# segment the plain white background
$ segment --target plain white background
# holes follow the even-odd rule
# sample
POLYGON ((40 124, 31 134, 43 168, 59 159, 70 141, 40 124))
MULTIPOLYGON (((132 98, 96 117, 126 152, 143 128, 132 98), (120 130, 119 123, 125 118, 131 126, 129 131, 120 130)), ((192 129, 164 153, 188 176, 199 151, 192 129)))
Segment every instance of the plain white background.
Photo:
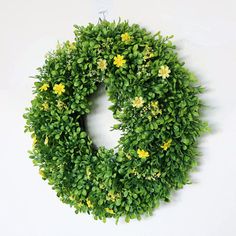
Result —
MULTIPOLYGON (((148 235, 169 236, 236 236, 236 91, 235 72, 236 64, 236 2, 232 0, 141 0, 116 0, 112 1, 80 0, 0 0, 0 136, 0 236, 54 236, 103 235, 144 236, 148 235), (98 19, 98 10, 108 9, 107 20, 117 20, 119 16, 146 27, 153 32, 161 31, 165 35, 175 34, 174 42, 178 47, 178 52, 188 68, 195 72, 201 81, 209 90, 203 97, 211 107, 206 114, 213 128, 213 133, 202 140, 201 147, 202 151, 201 164, 197 172, 192 175, 193 184, 176 193, 171 203, 163 205, 155 212, 154 216, 145 219, 140 222, 136 221, 127 224, 122 221, 117 227, 111 219, 106 224, 94 220, 88 214, 76 215, 70 207, 61 203, 47 183, 41 180, 37 170, 28 158, 27 150, 31 148, 31 140, 29 135, 23 133, 24 120, 22 116, 32 97, 31 90, 33 81, 28 77, 36 73, 36 68, 42 64, 45 53, 55 47, 57 40, 62 41, 73 38, 73 24, 84 25, 90 22, 96 23, 98 19)), ((90 126, 95 129, 92 135, 97 144, 111 147, 115 145, 119 134, 109 133, 109 128, 114 121, 111 114, 107 109, 108 103, 105 95, 97 95, 97 108, 88 118, 90 126), (99 125, 94 124, 94 118, 98 119, 99 125)))

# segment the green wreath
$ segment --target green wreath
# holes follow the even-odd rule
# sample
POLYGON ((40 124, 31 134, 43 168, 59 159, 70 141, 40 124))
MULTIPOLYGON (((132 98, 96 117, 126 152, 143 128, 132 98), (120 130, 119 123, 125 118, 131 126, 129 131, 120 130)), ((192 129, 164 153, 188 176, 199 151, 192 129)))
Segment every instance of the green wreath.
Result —
POLYGON ((196 77, 185 68, 175 52, 175 47, 170 40, 171 37, 163 37, 158 33, 154 35, 136 24, 130 25, 126 22, 113 22, 101 21, 96 25, 90 24, 86 27, 75 26, 75 41, 58 45, 56 50, 47 54, 44 65, 38 69, 34 91, 35 96, 30 107, 24 115, 26 122, 26 130, 32 134, 33 140, 33 146, 30 156, 44 179, 53 187, 61 201, 75 208, 76 213, 83 212, 92 213, 96 219, 100 219, 104 221, 109 217, 113 217, 117 220, 124 215, 127 222, 131 219, 140 219, 143 214, 151 214, 161 201, 169 201, 171 193, 175 190, 190 182, 189 177, 190 172, 197 163, 198 150, 197 145, 198 138, 208 129, 207 123, 202 121, 201 116, 202 103, 198 95, 203 92, 203 88, 197 84, 196 77), (95 93, 100 84, 104 84, 110 101, 114 104, 110 108, 113 112, 114 118, 120 122, 112 128, 122 130, 122 135, 119 141, 117 153, 112 149, 96 148, 86 131, 84 119, 91 109, 90 95, 95 93))

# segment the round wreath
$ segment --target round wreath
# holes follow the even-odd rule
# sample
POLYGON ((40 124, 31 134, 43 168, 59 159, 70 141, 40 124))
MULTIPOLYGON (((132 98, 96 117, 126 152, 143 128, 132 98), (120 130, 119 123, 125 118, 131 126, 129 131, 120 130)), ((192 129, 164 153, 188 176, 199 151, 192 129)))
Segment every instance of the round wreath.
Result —
POLYGON ((76 213, 83 212, 92 213, 96 219, 106 220, 107 217, 114 217, 117 221, 123 215, 127 221, 135 218, 140 219, 142 214, 151 214, 161 201, 168 201, 173 190, 179 189, 189 182, 189 175, 192 168, 196 166, 198 153, 197 140, 207 128, 207 123, 202 121, 200 114, 202 103, 198 95, 203 92, 203 88, 196 84, 197 80, 194 75, 185 68, 175 52, 175 47, 170 40, 171 37, 162 37, 160 33, 152 34, 136 24, 130 25, 126 22, 113 22, 101 21, 96 25, 90 24, 85 27, 75 26, 75 42, 67 41, 46 55, 45 64, 39 69, 36 78, 34 93, 36 97, 32 100, 32 104, 24 116, 26 120, 26 131, 32 132, 33 146, 30 156, 42 176, 53 188, 57 192, 57 196, 64 202, 75 208, 76 213), (118 151, 95 146, 86 131, 85 118, 91 109, 90 95, 95 93, 101 83, 105 84, 106 91, 112 104, 110 108, 113 112, 114 118, 120 122, 112 128, 121 130, 122 134, 118 146, 118 151))

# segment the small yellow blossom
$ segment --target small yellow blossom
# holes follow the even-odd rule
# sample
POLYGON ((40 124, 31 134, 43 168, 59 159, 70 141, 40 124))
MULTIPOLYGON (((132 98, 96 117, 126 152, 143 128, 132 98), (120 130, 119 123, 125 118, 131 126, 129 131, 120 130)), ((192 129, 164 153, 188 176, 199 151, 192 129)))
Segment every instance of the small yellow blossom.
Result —
POLYGON ((80 201, 77 205, 78 208, 81 208, 83 205, 84 204, 80 201))
POLYGON ((121 35, 121 38, 123 42, 127 42, 131 40, 131 36, 127 33, 125 33, 121 35))
POLYGON ((42 108, 44 111, 48 111, 49 107, 49 106, 48 102, 44 102, 43 104, 42 102, 42 108))
POLYGON ((139 149, 138 148, 137 153, 140 158, 145 158, 149 157, 149 152, 144 150, 139 149))
POLYGON ((150 47, 146 47, 144 51, 144 58, 143 56, 144 60, 145 60, 149 59, 153 57, 154 57, 153 49, 150 47))
POLYGON ((170 146, 172 142, 172 139, 170 139, 162 145, 161 148, 166 151, 170 146))
POLYGON ((113 210, 109 208, 105 208, 105 211, 110 214, 115 214, 113 210))
POLYGON ((41 91, 47 91, 49 87, 49 84, 45 83, 38 89, 41 91))
POLYGON ((126 63, 126 59, 125 61, 124 56, 118 55, 114 57, 114 65, 116 65, 117 67, 121 67, 126 63))
POLYGON ((89 199, 86 199, 86 201, 88 208, 93 208, 93 205, 89 199))
POLYGON ((97 63, 98 67, 98 70, 99 68, 102 72, 103 71, 107 68, 107 64, 106 60, 102 59, 99 59, 97 63))
POLYGON ((44 142, 45 145, 48 145, 49 140, 47 135, 44 142))
POLYGON ((152 101, 151 104, 152 107, 154 108, 158 108, 158 101, 152 101))
POLYGON ((134 168, 129 172, 134 175, 138 175, 139 174, 137 170, 135 169, 137 168, 134 168))
POLYGON ((61 83, 59 84, 55 84, 53 88, 55 94, 60 95, 64 92, 65 92, 65 86, 61 83))
POLYGON ((171 71, 168 66, 164 65, 162 66, 161 66, 158 72, 158 76, 162 77, 164 79, 169 77, 171 71))
POLYGON ((107 195, 107 200, 109 200, 115 202, 116 199, 120 197, 119 193, 116 193, 116 195, 113 191, 109 191, 107 195))
POLYGON ((132 102, 132 106, 137 108, 141 108, 143 106, 144 102, 143 98, 141 97, 135 97, 135 98, 132 102))
MULTIPOLYGON (((160 108, 159 109, 158 101, 152 101, 150 104, 151 110, 150 108, 152 116, 156 117, 158 114, 162 114, 162 112, 160 108)), ((151 117, 150 118, 151 120, 151 117)))

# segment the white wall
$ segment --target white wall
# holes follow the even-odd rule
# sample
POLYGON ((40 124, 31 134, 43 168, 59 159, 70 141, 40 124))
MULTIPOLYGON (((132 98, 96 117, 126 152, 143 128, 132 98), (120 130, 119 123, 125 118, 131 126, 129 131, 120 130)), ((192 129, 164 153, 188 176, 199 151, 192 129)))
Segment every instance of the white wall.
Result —
MULTIPOLYGON (((236 236, 236 170, 236 136, 236 80, 235 76, 236 60, 236 4, 234 0, 141 0, 105 0, 101 1, 95 0, 0 0, 0 149, 1 153, 0 162, 0 236, 50 236, 107 235, 140 236, 152 235, 165 236, 236 236), (175 195, 172 202, 162 206, 156 211, 154 216, 139 222, 134 220, 129 224, 122 222, 117 226, 110 220, 105 224, 94 220, 88 215, 76 215, 68 206, 61 203, 47 184, 41 180, 36 169, 28 158, 27 150, 31 148, 31 141, 29 136, 23 133, 24 122, 22 115, 32 96, 31 92, 32 80, 27 77, 36 73, 35 69, 42 64, 44 54, 49 50, 54 48, 57 40, 61 41, 73 38, 72 24, 84 25, 90 22, 98 22, 98 11, 106 7, 108 11, 107 19, 113 19, 120 17, 142 25, 153 31, 161 30, 163 34, 175 34, 174 41, 177 45, 181 56, 186 62, 187 67, 196 73, 202 82, 210 90, 204 97, 211 106, 207 116, 214 127, 214 132, 203 140, 201 147, 203 153, 201 165, 198 172, 193 174, 193 184, 184 188, 175 195)), ((93 113, 89 119, 92 128, 95 116, 99 117, 106 122, 100 121, 105 130, 104 134, 95 130, 95 139, 100 144, 111 146, 115 145, 118 135, 113 136, 109 131, 109 125, 113 122, 111 114, 106 109, 107 104, 105 95, 99 96, 100 106, 97 113, 93 113)))

